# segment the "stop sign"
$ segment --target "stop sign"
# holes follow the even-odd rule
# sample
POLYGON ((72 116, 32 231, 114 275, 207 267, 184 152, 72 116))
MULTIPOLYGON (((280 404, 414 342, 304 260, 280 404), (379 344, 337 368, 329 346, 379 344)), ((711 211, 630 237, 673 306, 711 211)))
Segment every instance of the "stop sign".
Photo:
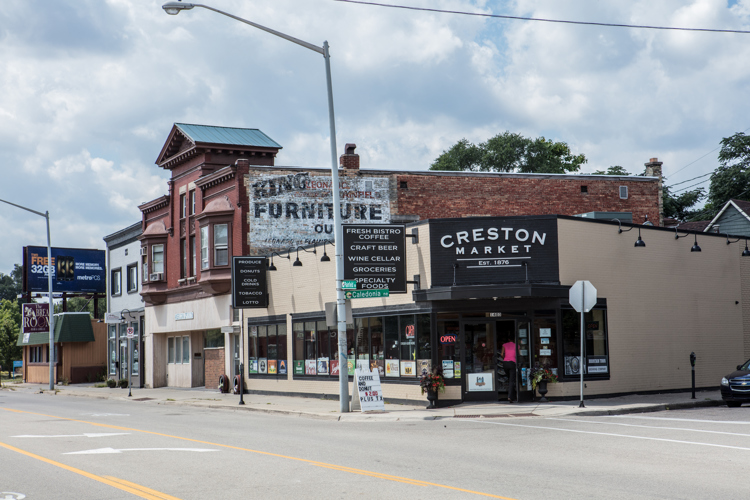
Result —
POLYGON ((584 281, 578 280, 571 288, 569 292, 569 302, 574 309, 578 312, 588 312, 596 305, 597 297, 597 289, 588 281, 584 281))

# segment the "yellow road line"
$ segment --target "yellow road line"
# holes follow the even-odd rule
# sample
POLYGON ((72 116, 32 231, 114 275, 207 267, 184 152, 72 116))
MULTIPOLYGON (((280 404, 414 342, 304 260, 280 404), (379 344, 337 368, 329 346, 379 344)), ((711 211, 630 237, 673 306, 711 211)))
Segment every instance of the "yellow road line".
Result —
POLYGON ((0 442, 0 446, 10 450, 61 468, 127 492, 142 498, 149 500, 180 500, 176 498, 147 488, 142 486, 112 477, 102 477, 35 454, 29 452, 12 446, 5 443, 0 442))
POLYGON ((45 414, 7 408, 2 408, 2 410, 18 413, 28 414, 87 424, 106 428, 136 432, 164 437, 213 446, 241 451, 306 463, 317 466, 354 474, 362 475, 419 486, 429 486, 503 500, 516 500, 509 497, 502 496, 455 487, 408 478, 341 466, 312 460, 245 448, 224 444, 210 442, 196 439, 144 430, 113 425, 45 414))

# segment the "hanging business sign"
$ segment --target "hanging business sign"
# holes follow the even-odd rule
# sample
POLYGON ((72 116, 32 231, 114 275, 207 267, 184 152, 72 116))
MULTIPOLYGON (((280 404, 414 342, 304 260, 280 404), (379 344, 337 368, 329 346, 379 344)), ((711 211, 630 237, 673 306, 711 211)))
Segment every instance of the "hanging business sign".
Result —
POLYGON ((355 280, 357 290, 369 290, 386 289, 391 293, 406 293, 406 272, 405 229, 404 225, 366 224, 348 224, 343 227, 344 280, 355 280))
POLYGON ((51 268, 53 292, 84 293, 106 293, 106 275, 105 252, 101 250, 78 249, 68 248, 51 248, 52 257, 49 263, 47 257, 47 247, 24 246, 23 259, 23 292, 48 292, 48 270, 51 268))
POLYGON ((267 259, 264 257, 232 257, 232 306, 235 308, 267 308, 269 300, 267 286, 266 271, 267 273, 267 259))
MULTIPOLYGON (((322 244, 326 241, 335 241, 333 218, 334 210, 330 175, 311 172, 299 172, 285 175, 271 174, 250 175, 249 179, 248 196, 250 201, 248 237, 254 254, 260 255, 301 245, 322 244)), ((340 211, 343 223, 378 224, 389 223, 391 215, 390 200, 390 178, 370 176, 340 177, 339 186, 341 200, 340 211)))
POLYGON ((557 240, 557 219, 553 216, 533 217, 481 218, 446 219, 429 222, 432 286, 438 286, 540 282, 559 282, 559 272, 557 240))
MULTIPOLYGON (((49 332, 49 305, 46 303, 27 303, 22 305, 22 333, 26 334, 35 333, 49 332)), ((24 343, 29 342, 26 339, 24 343)))

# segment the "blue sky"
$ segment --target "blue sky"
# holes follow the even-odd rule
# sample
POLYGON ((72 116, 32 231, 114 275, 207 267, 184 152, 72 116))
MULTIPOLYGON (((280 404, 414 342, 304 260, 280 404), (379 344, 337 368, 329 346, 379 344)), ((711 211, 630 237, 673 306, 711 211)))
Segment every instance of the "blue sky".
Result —
MULTIPOLYGON (((652 156, 663 160, 668 185, 707 173, 717 167, 715 152, 684 169, 686 165, 717 147, 721 139, 750 127, 747 96, 750 84, 750 34, 689 33, 537 23, 399 10, 321 0, 215 0, 209 4, 316 44, 330 41, 339 152, 347 142, 357 143, 363 169, 426 170, 437 155, 463 137, 477 143, 505 130, 567 142, 575 152, 587 155, 586 173, 618 164, 636 174, 652 156)), ((202 8, 168 17, 158 0, 4 0, 0 16, 0 162, 3 174, 0 198, 51 213, 53 246, 104 249, 103 237, 141 219, 136 205, 167 193, 167 173, 153 164, 174 122, 259 128, 283 146, 277 165, 329 167, 328 130, 323 61, 319 55, 202 8)), ((502 2, 483 0, 399 0, 403 5, 570 20, 727 29, 750 29, 750 0, 659 0, 521 0, 502 2)), ((44 219, 3 204, 0 208, 0 272, 8 273, 21 258, 21 246, 45 244, 44 219)))

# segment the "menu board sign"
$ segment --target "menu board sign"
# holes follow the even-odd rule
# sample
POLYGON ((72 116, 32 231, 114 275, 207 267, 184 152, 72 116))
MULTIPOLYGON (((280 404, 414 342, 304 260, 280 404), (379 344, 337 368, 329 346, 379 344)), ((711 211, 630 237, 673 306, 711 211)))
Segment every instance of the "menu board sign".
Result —
POLYGON ((390 293, 406 293, 405 225, 369 224, 346 224, 343 229, 344 280, 356 280, 358 290, 388 289, 390 293))
POLYGON ((266 271, 267 261, 265 257, 233 257, 232 262, 232 306, 235 308, 267 308, 269 299, 267 288, 266 271))

